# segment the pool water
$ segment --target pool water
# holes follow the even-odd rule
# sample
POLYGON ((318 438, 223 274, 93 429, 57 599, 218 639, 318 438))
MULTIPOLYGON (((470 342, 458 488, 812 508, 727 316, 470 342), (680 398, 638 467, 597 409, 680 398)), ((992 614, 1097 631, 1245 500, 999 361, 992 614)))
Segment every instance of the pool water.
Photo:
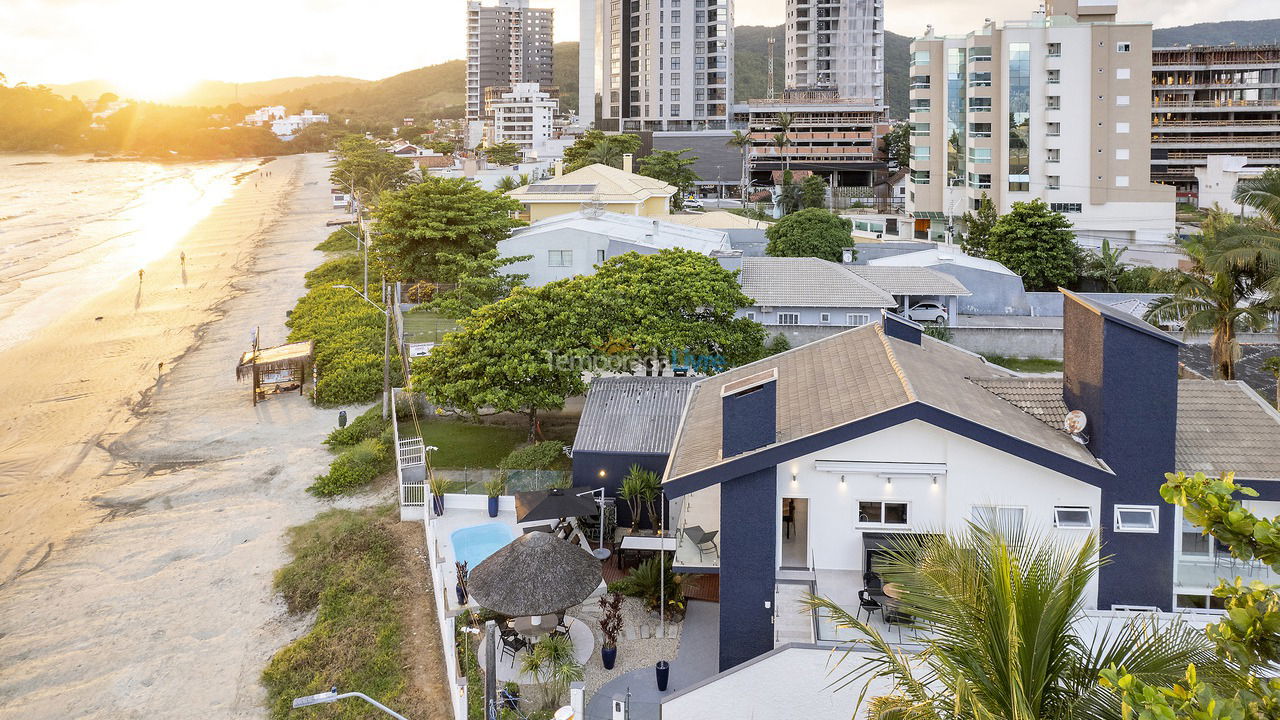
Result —
POLYGON ((510 542, 513 537, 511 529, 505 524, 495 522, 461 528, 452 532, 450 537, 455 560, 468 563, 468 568, 473 569, 483 560, 510 542))

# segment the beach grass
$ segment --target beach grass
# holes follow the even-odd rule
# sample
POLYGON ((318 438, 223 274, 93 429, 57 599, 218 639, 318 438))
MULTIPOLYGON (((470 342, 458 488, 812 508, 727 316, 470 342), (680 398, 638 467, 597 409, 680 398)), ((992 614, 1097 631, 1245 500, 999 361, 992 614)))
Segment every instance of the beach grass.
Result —
MULTIPOLYGON (((406 712, 417 703, 407 668, 413 663, 404 656, 408 649, 404 617, 414 599, 413 576, 406 567, 415 560, 399 546, 391 527, 396 519, 392 505, 358 511, 331 510, 289 531, 290 562, 276 573, 274 586, 292 614, 315 613, 316 619, 311 630, 276 653, 262 675, 270 717, 282 720, 292 717, 291 699, 326 691, 332 686, 359 691, 406 712)), ((368 718, 368 707, 360 703, 339 703, 325 707, 328 718, 368 718)))
POLYGON ((1037 373, 1046 373, 1061 372, 1063 368, 1063 360, 1036 357, 1024 358, 1013 357, 991 354, 982 355, 987 361, 1016 372, 1037 373))
MULTIPOLYGON (((438 447, 431 457, 433 466, 441 469, 470 468, 497 468, 499 462, 513 450, 524 443, 527 433, 523 428, 469 423, 456 420, 432 417, 420 420, 421 434, 425 445, 438 447)), ((401 438, 418 437, 419 433, 412 419, 400 419, 399 428, 401 438)))

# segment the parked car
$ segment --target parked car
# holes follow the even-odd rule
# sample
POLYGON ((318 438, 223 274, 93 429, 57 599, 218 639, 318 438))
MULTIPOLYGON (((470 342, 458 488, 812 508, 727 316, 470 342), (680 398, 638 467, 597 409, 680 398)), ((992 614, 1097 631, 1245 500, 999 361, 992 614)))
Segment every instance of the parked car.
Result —
POLYGON ((908 319, 919 322, 925 322, 944 323, 947 319, 947 308, 938 303, 927 302, 914 305, 908 310, 907 315, 908 319))
POLYGON ((701 200, 695 197, 686 197, 683 202, 683 209, 696 209, 701 210, 705 207, 701 200))

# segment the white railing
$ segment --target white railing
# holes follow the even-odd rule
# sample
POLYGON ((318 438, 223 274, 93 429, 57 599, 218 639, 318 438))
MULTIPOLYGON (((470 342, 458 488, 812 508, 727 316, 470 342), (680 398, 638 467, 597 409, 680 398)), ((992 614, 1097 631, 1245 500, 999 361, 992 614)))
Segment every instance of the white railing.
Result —
POLYGON ((408 467, 421 466, 425 464, 425 459, 424 444, 422 438, 409 438, 399 441, 398 447, 399 449, 398 456, 401 467, 408 467))
POLYGON ((397 388, 391 391, 391 408, 390 412, 397 463, 396 468, 398 485, 400 490, 400 513, 402 521, 424 519, 427 492, 425 473, 421 471, 411 471, 406 474, 407 469, 425 466, 425 457, 424 444, 422 438, 400 438, 396 406, 397 388))

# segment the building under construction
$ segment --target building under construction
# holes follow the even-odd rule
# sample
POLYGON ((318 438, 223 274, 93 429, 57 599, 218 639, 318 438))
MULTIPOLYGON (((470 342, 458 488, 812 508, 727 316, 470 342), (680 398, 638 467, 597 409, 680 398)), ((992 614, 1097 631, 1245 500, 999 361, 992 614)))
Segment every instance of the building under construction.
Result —
POLYGON ((1197 168, 1204 168, 1210 155, 1243 155, 1251 166, 1280 166, 1280 45, 1230 46, 1195 46, 1153 49, 1152 73, 1152 180, 1177 186, 1180 201, 1196 203, 1198 196, 1197 168))

